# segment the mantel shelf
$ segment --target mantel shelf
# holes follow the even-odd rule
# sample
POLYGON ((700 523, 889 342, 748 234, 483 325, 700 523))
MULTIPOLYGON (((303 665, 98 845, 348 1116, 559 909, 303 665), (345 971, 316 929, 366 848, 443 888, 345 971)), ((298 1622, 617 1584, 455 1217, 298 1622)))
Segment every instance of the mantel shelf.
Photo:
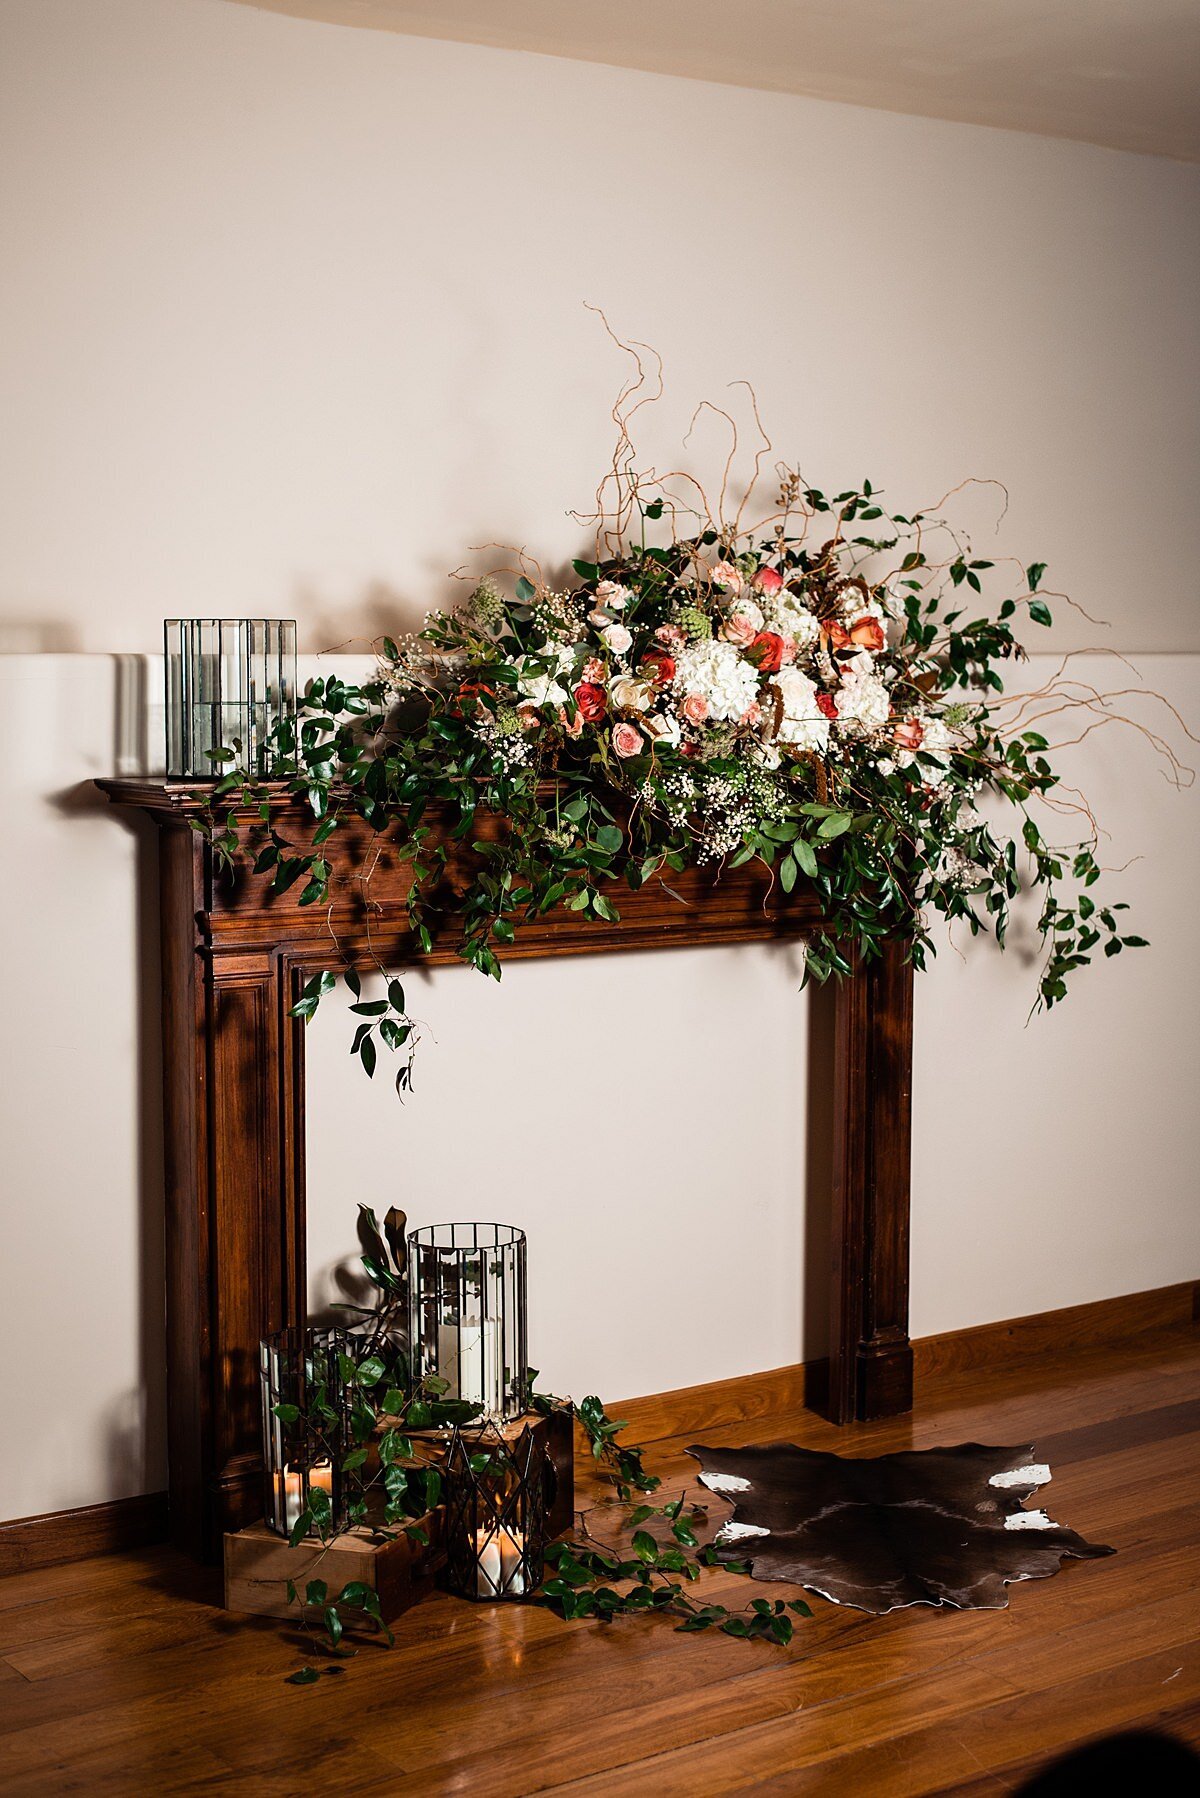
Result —
MULTIPOLYGON (((183 832, 198 859, 196 875, 204 901, 196 914, 203 939, 215 949, 247 948, 282 941, 328 957, 335 941, 341 958, 366 965, 376 959, 399 965, 420 955, 409 931, 407 900, 412 870, 396 828, 377 833, 350 811, 321 850, 330 867, 330 904, 300 906, 300 882, 282 895, 272 892, 269 879, 239 868, 220 872, 192 824, 206 811, 206 794, 194 781, 109 780, 96 783, 116 803, 148 812, 164 830, 183 832), (370 866, 369 902, 362 869, 370 866)), ((636 892, 622 888, 613 897, 621 919, 615 924, 586 919, 563 908, 519 926, 506 959, 652 948, 714 945, 791 939, 824 926, 820 904, 803 881, 789 895, 760 863, 734 869, 687 869, 665 881, 656 876, 636 892)), ((458 959, 454 904, 478 860, 469 844, 452 842, 441 931, 424 963, 444 964, 458 959)), ((305 800, 281 783, 264 783, 274 826, 302 851, 309 845, 316 821, 305 800)), ((250 845, 264 827, 249 809, 237 827, 239 836, 250 845)), ((496 834, 500 825, 482 819, 473 833, 477 839, 496 834)), ((437 830, 439 815, 432 807, 426 818, 437 830)))

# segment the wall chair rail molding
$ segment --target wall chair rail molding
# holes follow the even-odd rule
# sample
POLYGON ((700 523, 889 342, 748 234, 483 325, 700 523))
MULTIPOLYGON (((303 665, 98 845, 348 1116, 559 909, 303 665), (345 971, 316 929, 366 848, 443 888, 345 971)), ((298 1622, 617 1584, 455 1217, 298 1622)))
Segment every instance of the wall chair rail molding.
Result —
MULTIPOLYGON (((303 1320, 306 1306, 304 1024, 289 1014, 308 978, 335 955, 324 907, 304 907, 239 869, 221 874, 204 839, 191 825, 202 809, 192 785, 162 780, 99 781, 113 803, 142 809, 158 824, 163 998, 171 1537, 191 1553, 215 1555, 222 1534, 252 1522, 262 1508, 256 1358, 261 1337, 303 1320)), ((911 1403, 908 1289, 911 1027, 911 972, 899 947, 840 985, 836 994, 834 1200, 828 1411, 835 1422, 907 1410, 911 1403)), ((718 880, 694 868, 672 878, 677 899, 654 881, 624 901, 620 924, 583 923, 573 912, 554 913, 520 931, 510 953, 530 957, 792 938, 823 925, 815 898, 799 886, 788 896, 758 867, 747 865, 718 880)), ((340 953, 366 968, 376 955, 399 968, 414 958, 405 898, 410 878, 404 856, 383 837, 366 911, 358 878, 369 828, 353 820, 330 841, 334 919, 340 953)), ((297 844, 315 827, 310 811, 281 787, 270 799, 276 819, 297 844)), ((456 961, 452 922, 426 960, 442 965, 456 961)), ((460 870, 452 858, 445 878, 453 886, 460 870)))

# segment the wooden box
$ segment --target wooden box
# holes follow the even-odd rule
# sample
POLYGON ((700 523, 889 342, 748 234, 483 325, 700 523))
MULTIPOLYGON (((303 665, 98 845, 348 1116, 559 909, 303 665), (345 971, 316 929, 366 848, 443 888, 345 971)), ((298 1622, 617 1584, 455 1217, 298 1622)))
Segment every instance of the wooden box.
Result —
POLYGON ((349 1530, 326 1547, 318 1541, 305 1541, 294 1548, 260 1521, 234 1533, 227 1533, 224 1540, 225 1608, 231 1611, 281 1618, 296 1616, 296 1606, 289 1605, 286 1588, 290 1579, 301 1596, 309 1579, 323 1578, 332 1597, 348 1583, 359 1581, 378 1591, 383 1619, 390 1622, 431 1592, 445 1557, 441 1544, 441 1509, 419 1521, 429 1537, 428 1546, 413 1542, 401 1533, 394 1542, 379 1541, 369 1529, 349 1530))
MULTIPOLYGON (((390 1622, 429 1594, 446 1559, 442 1541, 443 1513, 441 1507, 419 1520, 430 1540, 427 1546, 411 1542, 402 1532, 394 1542, 379 1542, 370 1528, 351 1529, 326 1548, 318 1541, 306 1541, 294 1548, 260 1521, 224 1537, 225 1608, 231 1611, 280 1618, 296 1615, 296 1608, 288 1604, 286 1588, 289 1579, 301 1595, 308 1580, 322 1578, 333 1596, 348 1582, 360 1581, 379 1592, 382 1616, 390 1622)), ((572 1530, 574 1523, 574 1422, 570 1407, 560 1407, 548 1416, 530 1414, 503 1428, 505 1436, 514 1437, 528 1425, 544 1442, 551 1471, 547 1483, 547 1540, 572 1530)), ((411 1432, 417 1458, 435 1465, 444 1457, 447 1439, 443 1432, 411 1432)))

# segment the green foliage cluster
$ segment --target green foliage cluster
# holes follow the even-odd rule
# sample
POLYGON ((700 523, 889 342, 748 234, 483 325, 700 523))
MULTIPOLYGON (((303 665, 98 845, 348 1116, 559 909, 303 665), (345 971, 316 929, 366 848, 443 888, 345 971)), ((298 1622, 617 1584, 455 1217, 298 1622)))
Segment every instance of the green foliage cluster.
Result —
MULTIPOLYGON (((328 676, 309 683, 297 718, 278 724, 272 745, 274 780, 306 801, 314 823, 301 845, 288 841, 267 787, 248 776, 228 750, 200 824, 221 861, 246 857, 277 894, 298 887, 300 905, 325 905, 334 895, 330 840, 353 818, 398 845, 412 870, 408 901, 416 957, 455 931, 459 955, 483 974, 499 979, 502 957, 522 926, 561 907, 605 925, 620 920, 620 894, 673 876, 720 845, 729 866, 758 861, 790 892, 803 880, 815 890, 829 925, 810 939, 806 978, 839 976, 898 936, 919 968, 934 951, 931 923, 939 915, 1005 942, 1014 901, 1024 888, 1042 889, 1039 1004, 1054 1006, 1097 949, 1110 957, 1144 942, 1120 923, 1121 903, 1097 904, 1094 832, 1069 846, 1047 842, 1033 807, 1044 800, 1067 812, 1045 736, 1030 728, 1006 734, 995 716, 1008 668, 1025 657, 1014 628, 1020 617, 1050 625, 1040 562, 1024 569, 1021 593, 975 611, 965 605, 997 571, 958 542, 938 561, 929 546, 950 531, 940 519, 888 513, 870 482, 832 497, 806 487, 770 536, 737 542, 711 528, 658 546, 645 543, 646 522, 662 518, 662 503, 641 501, 642 541, 603 561, 574 563, 575 585, 562 594, 523 575, 508 599, 489 581, 460 612, 432 615, 417 639, 384 642, 378 677, 359 686, 328 676), (853 590, 891 619, 879 659, 888 679, 892 721, 859 744, 843 739, 823 757, 789 752, 774 767, 753 759, 741 726, 680 744, 643 737, 637 755, 614 754, 612 701, 602 718, 581 713, 580 658, 613 585, 630 597, 613 616, 644 645, 666 629, 696 642, 713 633, 727 598, 712 580, 713 558, 732 556, 748 582, 766 571, 827 630, 836 631, 835 605, 853 590), (894 724, 934 719, 953 748, 895 753, 894 724), (994 820, 1005 805, 1017 815, 1016 836, 1004 835, 994 820), (816 549, 808 542, 815 521, 832 534, 816 549), (575 669, 563 675, 564 647, 578 651, 575 669)), ((344 967, 356 1025, 351 1050, 371 1076, 384 1049, 397 1057, 396 1089, 409 1089, 418 1030, 400 980, 386 976, 383 995, 365 999, 358 971, 344 967)), ((310 1019, 337 979, 329 969, 309 980, 294 1013, 310 1019)), ((369 899, 370 865, 349 870, 369 899)), ((599 639, 593 642, 610 675, 617 666, 599 639)))

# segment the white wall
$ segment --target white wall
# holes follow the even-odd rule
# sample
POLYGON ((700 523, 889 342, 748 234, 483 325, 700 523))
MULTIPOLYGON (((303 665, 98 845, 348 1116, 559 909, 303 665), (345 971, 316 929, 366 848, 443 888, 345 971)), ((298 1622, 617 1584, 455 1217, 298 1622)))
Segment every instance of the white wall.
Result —
MULTIPOLYGON (((0 239, 6 246, 0 350, 0 631, 0 753, 8 876, 0 895, 4 949, 0 1359, 51 1327, 72 1381, 67 1407, 6 1396, 0 1517, 84 1502, 161 1483, 161 1310, 153 1017, 137 1000, 138 957, 152 952, 128 830, 62 794, 113 763, 116 654, 154 650, 164 613, 295 613, 309 650, 406 622, 447 595, 446 570, 497 536, 566 560, 611 442, 605 415, 623 368, 583 301, 667 353, 672 396, 648 448, 678 444, 696 398, 752 378, 779 446, 822 484, 873 476, 902 507, 932 500, 966 473, 1004 478, 1012 504, 984 551, 1036 556, 1112 627, 1102 641, 1144 654, 1148 679, 1198 714, 1200 535, 1195 509, 1197 170, 1073 145, 527 56, 318 26, 203 0, 7 0, 0 12, 0 239)), ((805 1349, 803 1224, 795 1204, 804 1121, 807 1005, 770 951, 514 966, 500 990, 453 970, 431 981, 428 1010, 439 1037, 406 1109, 354 1074, 333 1012, 313 1028, 313 1277, 352 1246, 354 1162, 334 1162, 334 1128, 415 1218, 505 1210, 533 1232, 534 1350, 554 1384, 628 1394, 789 1361, 805 1349), (630 1272, 622 1305, 596 1303, 584 1254, 630 1272), (605 1079, 637 1066, 634 1114, 608 1124, 605 1079), (566 1055, 581 1005, 596 1033, 566 1055)), ((1184 1085, 1196 1055, 1195 802, 1166 792, 1140 746, 1092 740, 1082 754, 1114 846, 1156 948, 1097 971, 1059 1015, 1021 1029, 1033 975, 1015 959, 945 957, 919 989, 913 1328, 924 1332, 1195 1275, 1196 1118, 1184 1085), (973 1082, 990 1095, 980 1131, 973 1082)), ((1051 641, 1072 648, 1095 634, 1067 613, 1051 641)), ((713 467, 716 438, 700 432, 691 465, 713 467)), ((995 507, 968 496, 967 518, 989 530, 995 507)))

